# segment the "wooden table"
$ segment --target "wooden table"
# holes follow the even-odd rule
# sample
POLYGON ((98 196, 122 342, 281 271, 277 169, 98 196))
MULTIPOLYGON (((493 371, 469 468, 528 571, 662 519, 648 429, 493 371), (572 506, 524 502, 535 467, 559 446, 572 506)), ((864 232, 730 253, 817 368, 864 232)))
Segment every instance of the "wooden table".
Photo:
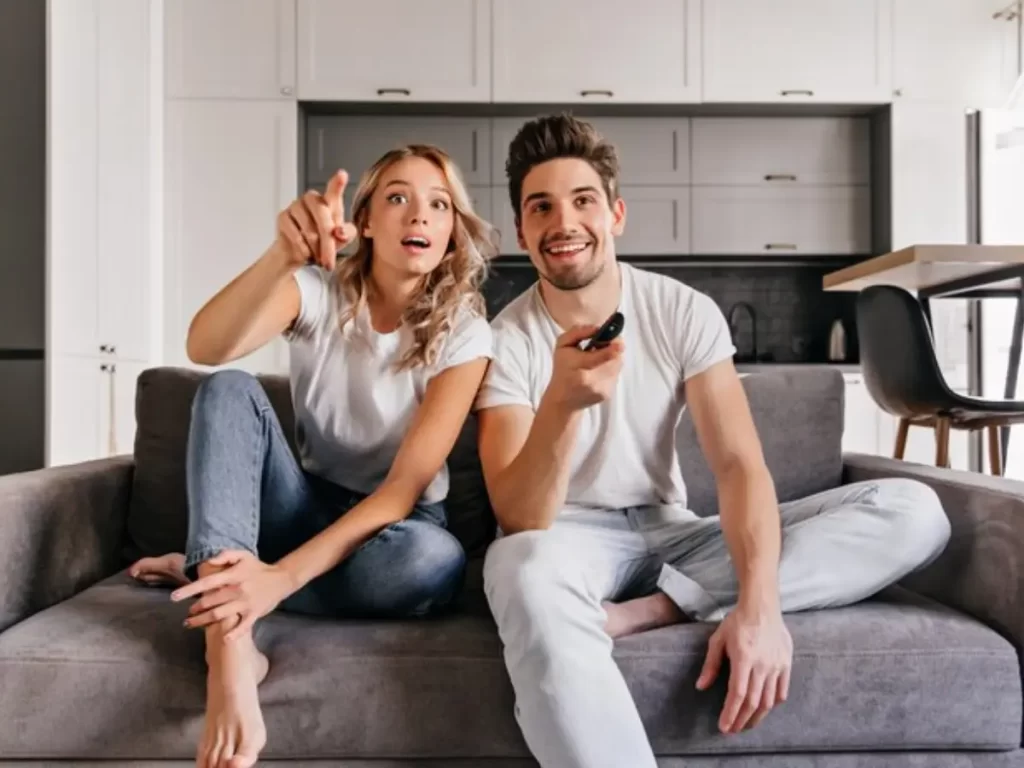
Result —
MULTIPOLYGON (((1005 399, 1014 399, 1024 337, 1024 245, 964 245, 915 245, 870 259, 825 275, 822 288, 827 291, 858 291, 871 285, 895 285, 917 294, 930 321, 929 298, 975 298, 1012 297, 1017 299, 1004 392, 1005 399)), ((1008 456, 1009 429, 1002 429, 1002 456, 1008 456)))

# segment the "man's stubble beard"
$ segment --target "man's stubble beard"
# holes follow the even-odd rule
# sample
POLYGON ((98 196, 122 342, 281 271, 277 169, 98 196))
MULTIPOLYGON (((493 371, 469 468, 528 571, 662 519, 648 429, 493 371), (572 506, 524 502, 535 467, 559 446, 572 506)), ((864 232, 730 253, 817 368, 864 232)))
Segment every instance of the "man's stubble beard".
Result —
MULTIPOLYGON (((605 270, 606 260, 598 255, 592 247, 592 255, 590 261, 577 272, 571 272, 563 277, 550 274, 542 270, 538 270, 539 276, 554 287, 564 291, 573 291, 585 288, 597 280, 605 270)), ((542 257, 542 262, 546 263, 546 258, 542 257)))

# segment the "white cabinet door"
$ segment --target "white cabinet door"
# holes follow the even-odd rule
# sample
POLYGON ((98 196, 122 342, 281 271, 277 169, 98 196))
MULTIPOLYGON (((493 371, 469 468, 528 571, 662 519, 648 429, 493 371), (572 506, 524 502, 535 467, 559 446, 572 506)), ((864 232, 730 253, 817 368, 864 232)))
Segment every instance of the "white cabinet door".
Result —
POLYGON ((96 347, 89 352, 95 355, 104 348, 125 359, 144 361, 150 359, 150 315, 159 304, 152 289, 151 266, 155 224, 153 213, 153 171, 162 154, 156 137, 162 134, 162 127, 156 126, 151 105, 155 69, 151 51, 149 3, 132 0, 101 0, 98 33, 98 167, 96 194, 97 216, 97 294, 96 347))
POLYGON ((615 243, 617 254, 635 256, 682 255, 690 252, 690 189, 682 187, 658 187, 624 186, 621 191, 627 210, 625 230, 615 243))
POLYGON ((748 186, 693 187, 692 232, 691 252, 700 255, 722 254, 731 255, 754 254, 776 256, 798 255, 805 256, 840 254, 869 254, 871 249, 870 192, 868 186, 830 187, 797 187, 779 188, 748 186))
MULTIPOLYGON (((165 362, 172 365, 190 365, 185 354, 186 331, 193 316, 211 297, 264 253, 274 239, 277 214, 297 196, 297 119, 295 103, 268 101, 219 101, 181 100, 168 103, 167 168, 167 237, 165 245, 165 362)), ((281 372, 287 364, 284 342, 280 338, 229 366, 256 372, 281 372)))
POLYGON ((148 367, 143 364, 131 362, 118 362, 111 365, 107 372, 108 379, 107 386, 111 387, 110 402, 108 408, 110 420, 108 434, 104 436, 106 450, 112 455, 133 454, 136 428, 135 403, 138 376, 148 367))
POLYGON ((1017 77, 1018 59, 1017 21, 997 18, 993 15, 1010 5, 1004 0, 893 0, 893 94, 899 99, 944 101, 977 108, 1003 106, 1017 77))
POLYGON ((487 0, 446 0, 442 3, 425 3, 411 0, 298 0, 298 98, 308 100, 486 102, 490 100, 491 3, 487 0))
POLYGON ((63 356, 56 356, 49 359, 46 458, 47 466, 67 465, 98 458, 105 454, 101 426, 104 422, 106 411, 107 375, 100 367, 110 363, 95 358, 63 356))
MULTIPOLYGON (((295 0, 168 0, 165 5, 165 23, 167 94, 168 98, 250 98, 295 99, 295 0)), ((336 37, 335 44, 340 50, 343 46, 336 37)))
POLYGON ((675 103, 700 101, 700 17, 702 4, 697 0, 636 0, 626 13, 618 0, 500 0, 494 3, 493 45, 493 100, 497 102, 558 103, 675 103))
POLYGON ((881 433, 880 429, 882 413, 870 395, 861 374, 853 373, 844 373, 845 390, 844 429, 842 439, 842 452, 863 453, 873 455, 886 454, 880 443, 881 433))
POLYGON ((350 183, 346 191, 354 191, 360 176, 387 151, 406 143, 424 143, 438 145, 453 158, 467 184, 489 185, 491 181, 491 135, 490 121, 486 118, 418 116, 310 116, 307 121, 306 138, 306 185, 323 185, 340 167, 349 171, 350 183))
POLYGON ((843 185, 866 184, 870 183, 870 123, 866 117, 808 117, 794 118, 755 118, 751 117, 695 118, 692 122, 693 184, 698 185, 843 185))
MULTIPOLYGON (((690 119, 673 117, 621 117, 593 116, 581 114, 580 118, 592 124, 597 132, 614 145, 620 165, 619 181, 621 185, 687 185, 690 181, 690 119)), ((505 166, 509 145, 527 118, 503 118, 493 119, 493 145, 491 153, 491 176, 495 185, 505 181, 505 166)))
POLYGON ((890 72, 891 52, 891 0, 715 0, 703 3, 703 100, 717 102, 822 102, 835 103, 888 102, 891 98, 890 72))

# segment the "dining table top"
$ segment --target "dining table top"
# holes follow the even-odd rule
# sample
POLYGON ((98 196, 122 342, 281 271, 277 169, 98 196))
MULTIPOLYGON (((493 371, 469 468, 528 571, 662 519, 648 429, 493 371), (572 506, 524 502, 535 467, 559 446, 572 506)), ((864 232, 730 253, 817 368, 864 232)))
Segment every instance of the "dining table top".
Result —
POLYGON ((823 278, 823 289, 827 291, 859 291, 872 285, 895 285, 914 292, 931 290, 941 286, 965 282, 977 285, 983 284, 992 289, 1010 289, 1020 285, 1020 277, 1008 278, 1004 276, 1007 270, 1019 267, 1024 271, 1024 244, 999 245, 977 244, 922 244, 910 246, 871 258, 826 274, 823 278), (986 279, 989 274, 993 279, 990 283, 986 279))

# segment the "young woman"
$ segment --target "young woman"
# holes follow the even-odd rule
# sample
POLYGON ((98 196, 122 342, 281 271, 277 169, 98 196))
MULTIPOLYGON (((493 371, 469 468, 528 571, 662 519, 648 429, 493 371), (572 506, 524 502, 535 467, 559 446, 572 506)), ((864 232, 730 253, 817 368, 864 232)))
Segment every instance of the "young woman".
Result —
POLYGON ((494 249, 490 226, 475 215, 452 159, 435 146, 414 145, 387 153, 365 174, 354 197, 351 223, 345 221, 343 199, 347 176, 340 170, 322 193, 308 191, 278 216, 276 239, 267 251, 200 310, 189 329, 187 348, 191 360, 216 366, 240 358, 282 332, 290 342, 290 378, 296 421, 297 463, 261 385, 250 374, 228 370, 213 373, 201 385, 194 400, 187 460, 189 527, 185 553, 141 560, 130 569, 143 582, 180 581, 172 599, 195 598, 185 626, 205 630, 208 678, 206 726, 196 754, 199 766, 253 765, 266 738, 256 690, 270 664, 253 643, 252 624, 276 608, 330 616, 421 616, 448 605, 461 586, 465 557, 457 540, 445 530, 446 459, 464 423, 491 356, 491 335, 478 287, 494 249), (354 239, 359 243, 353 256, 336 255, 354 239))

